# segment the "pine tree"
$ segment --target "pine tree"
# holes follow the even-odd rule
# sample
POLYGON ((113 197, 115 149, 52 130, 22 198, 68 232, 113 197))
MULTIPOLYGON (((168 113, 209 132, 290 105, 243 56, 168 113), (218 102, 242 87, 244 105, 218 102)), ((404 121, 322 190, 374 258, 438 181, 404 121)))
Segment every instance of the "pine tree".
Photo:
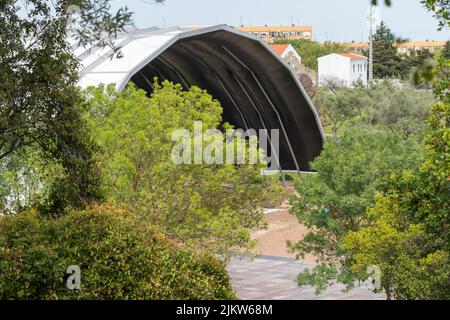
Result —
POLYGON ((388 26, 383 22, 382 22, 373 37, 374 55, 373 63, 374 77, 383 79, 386 78, 395 78, 401 76, 402 63, 402 59, 397 55, 397 51, 394 45, 395 39, 388 26))

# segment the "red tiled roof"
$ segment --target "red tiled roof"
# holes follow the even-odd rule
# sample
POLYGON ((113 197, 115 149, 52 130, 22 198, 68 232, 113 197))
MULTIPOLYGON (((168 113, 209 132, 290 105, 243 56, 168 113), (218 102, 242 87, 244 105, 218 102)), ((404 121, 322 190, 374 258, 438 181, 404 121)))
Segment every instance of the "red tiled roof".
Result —
POLYGON ((289 44, 271 44, 272 49, 280 56, 282 56, 282 55, 289 46, 289 44))
POLYGON ((340 55, 347 57, 351 59, 359 60, 362 59, 367 59, 367 57, 360 55, 352 53, 341 53, 340 55))

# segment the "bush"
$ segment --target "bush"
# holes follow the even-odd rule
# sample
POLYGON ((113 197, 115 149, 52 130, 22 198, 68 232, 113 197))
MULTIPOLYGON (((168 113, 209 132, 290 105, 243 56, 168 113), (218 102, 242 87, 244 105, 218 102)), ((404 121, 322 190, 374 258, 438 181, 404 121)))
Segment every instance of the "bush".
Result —
POLYGON ((92 206, 82 211, 68 210, 67 214, 57 219, 52 219, 40 216, 32 211, 22 214, 0 218, 0 299, 231 299, 235 298, 230 285, 224 262, 207 255, 202 255, 180 248, 169 240, 156 228, 138 219, 125 210, 112 208, 105 206, 92 206), (81 290, 72 291, 66 287, 66 271, 69 265, 78 265, 81 270, 81 290))

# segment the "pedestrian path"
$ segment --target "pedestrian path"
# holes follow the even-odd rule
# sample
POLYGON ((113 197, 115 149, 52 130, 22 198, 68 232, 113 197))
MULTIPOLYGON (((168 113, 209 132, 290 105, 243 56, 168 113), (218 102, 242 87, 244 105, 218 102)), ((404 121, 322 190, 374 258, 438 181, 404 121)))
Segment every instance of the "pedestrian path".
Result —
POLYGON ((386 297, 382 294, 374 294, 364 285, 356 288, 348 292, 342 292, 343 285, 334 285, 326 290, 322 295, 316 296, 312 287, 298 287, 295 281, 298 274, 306 268, 313 267, 295 259, 264 256, 253 260, 233 258, 227 267, 229 273, 232 281, 233 288, 240 299, 245 300, 315 300, 319 299, 326 300, 382 300, 386 297))

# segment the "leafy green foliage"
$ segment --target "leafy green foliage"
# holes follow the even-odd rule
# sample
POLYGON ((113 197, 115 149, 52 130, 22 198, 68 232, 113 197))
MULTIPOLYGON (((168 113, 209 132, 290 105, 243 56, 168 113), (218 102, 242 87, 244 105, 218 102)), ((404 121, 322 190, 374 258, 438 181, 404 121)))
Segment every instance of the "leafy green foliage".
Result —
POLYGON ((411 137, 407 140, 403 140, 400 135, 390 132, 360 129, 346 132, 335 138, 326 140, 323 152, 311 165, 318 174, 301 176, 295 183, 295 187, 300 196, 292 201, 293 206, 292 211, 301 223, 310 229, 309 233, 298 243, 290 244, 291 249, 303 258, 305 254, 311 253, 319 260, 319 264, 313 270, 300 274, 298 280, 301 285, 309 284, 316 287, 317 292, 322 291, 334 278, 352 288, 355 278, 350 267, 352 260, 347 251, 342 245, 343 238, 350 232, 358 230, 368 222, 364 211, 374 203, 374 196, 377 190, 383 186, 392 174, 399 174, 407 168, 413 170, 418 167, 423 152, 420 144, 411 137))
POLYGON ((426 91, 420 91, 408 86, 401 88, 396 88, 387 81, 367 87, 357 86, 352 89, 342 88, 334 90, 329 90, 325 88, 318 91, 313 100, 321 117, 322 122, 326 127, 330 127, 333 134, 337 134, 343 128, 362 124, 379 128, 389 128, 400 132, 406 136, 413 134, 422 134, 426 127, 426 119, 429 114, 434 99, 432 94, 426 91))
POLYGON ((435 16, 439 23, 439 30, 445 29, 450 27, 450 1, 448 0, 422 0, 421 2, 429 11, 434 12, 435 16))
MULTIPOLYGON (((39 150, 39 155, 64 168, 64 176, 54 183, 47 202, 44 206, 46 210, 54 212, 61 211, 66 205, 81 206, 90 201, 100 199, 99 180, 95 163, 92 159, 95 149, 81 115, 85 106, 77 87, 78 73, 78 62, 73 55, 68 39, 68 5, 78 5, 82 13, 78 31, 78 40, 83 44, 103 38, 106 31, 111 39, 130 22, 131 16, 121 9, 115 16, 109 12, 109 0, 95 1, 61 1, 29 0, 25 1, 7 0, 0 3, 0 79, 2 85, 0 89, 0 160, 13 156, 27 146, 39 150)), ((100 41, 99 45, 106 45, 100 41)))
POLYGON ((442 52, 435 67, 433 83, 435 95, 441 100, 434 105, 428 121, 430 126, 426 139, 427 155, 419 170, 407 171, 393 177, 378 196, 375 204, 368 212, 371 223, 356 232, 350 232, 344 240, 344 246, 353 256, 351 268, 362 279, 367 276, 364 271, 368 265, 375 264, 381 269, 383 290, 387 293, 388 298, 407 299, 450 299, 450 204, 449 200, 450 158, 450 105, 448 89, 448 79, 444 75, 448 72, 449 60, 442 52))
MULTIPOLYGON (((111 0, 98 0, 94 1, 88 0, 71 0, 69 1, 62 1, 62 6, 58 8, 64 12, 70 31, 71 37, 77 41, 79 45, 85 46, 89 44, 94 43, 101 47, 108 46, 117 51, 120 50, 120 47, 115 47, 114 42, 118 33, 125 31, 127 26, 132 26, 132 14, 126 6, 118 9, 115 13, 111 8, 111 0), (71 8, 79 12, 70 12, 71 8)), ((161 3, 165 0, 156 0, 155 3, 161 3)))
POLYGON ((433 77, 431 82, 433 87, 433 91, 436 97, 441 101, 445 103, 450 103, 450 55, 449 51, 450 43, 449 41, 446 46, 437 56, 436 63, 433 72, 433 77))
POLYGON ((423 164, 417 174, 408 170, 399 176, 394 177, 383 194, 378 196, 375 205, 367 212, 373 223, 356 232, 349 233, 344 241, 344 247, 353 253, 352 269, 360 273, 360 277, 364 279, 366 266, 375 265, 380 267, 382 274, 382 283, 384 291, 397 299, 449 299, 450 285, 450 205, 449 201, 450 153, 449 104, 436 104, 430 118, 432 133, 428 139, 428 159, 423 164))
MULTIPOLYGON (((112 88, 94 88, 89 91, 90 103, 92 107, 89 114, 89 123, 101 149, 98 157, 104 182, 103 187, 106 195, 117 204, 125 204, 148 220, 163 227, 168 234, 187 245, 193 245, 202 250, 210 250, 223 254, 236 247, 245 247, 251 245, 249 229, 264 227, 263 218, 263 202, 275 198, 278 190, 273 179, 261 176, 260 171, 265 165, 204 164, 178 165, 171 160, 171 151, 176 143, 171 140, 172 132, 183 127, 193 133, 194 121, 202 120, 204 131, 220 127, 222 110, 220 104, 204 91, 195 87, 183 92, 181 85, 175 85, 166 81, 161 85, 154 83, 154 91, 149 98, 143 90, 137 90, 132 85, 119 94, 112 88)), ((226 138, 219 134, 221 140, 226 138)))
POLYGON ((9 214, 18 213, 31 207, 40 205, 44 200, 49 198, 48 193, 57 180, 64 177, 64 171, 60 165, 43 161, 43 157, 34 149, 29 147, 21 150, 21 152, 13 154, 0 160, 0 214, 9 214))
POLYGON ((34 211, 12 216, 0 217, 0 299, 235 299, 224 264, 211 255, 204 255, 183 249, 169 240, 157 229, 123 209, 116 209, 109 206, 91 206, 82 211, 69 210, 64 216, 56 219, 39 216, 34 211), (65 272, 70 265, 78 265, 81 270, 81 290, 72 291, 66 287, 65 272))
MULTIPOLYGON (((421 2, 424 6, 426 8, 430 11, 434 13, 435 18, 439 21, 439 30, 450 27, 450 0, 421 0, 421 2)), ((371 0, 372 5, 377 5, 382 0, 371 0)), ((384 2, 387 6, 391 6, 392 2, 391 0, 384 0, 384 2)))
POLYGON ((328 88, 323 88, 317 92, 313 100, 318 109, 318 113, 322 115, 323 124, 326 126, 331 126, 332 133, 336 135, 338 130, 349 120, 357 116, 365 103, 364 98, 365 96, 363 91, 359 87, 356 89, 350 89, 344 88, 333 91, 328 90, 328 88))

